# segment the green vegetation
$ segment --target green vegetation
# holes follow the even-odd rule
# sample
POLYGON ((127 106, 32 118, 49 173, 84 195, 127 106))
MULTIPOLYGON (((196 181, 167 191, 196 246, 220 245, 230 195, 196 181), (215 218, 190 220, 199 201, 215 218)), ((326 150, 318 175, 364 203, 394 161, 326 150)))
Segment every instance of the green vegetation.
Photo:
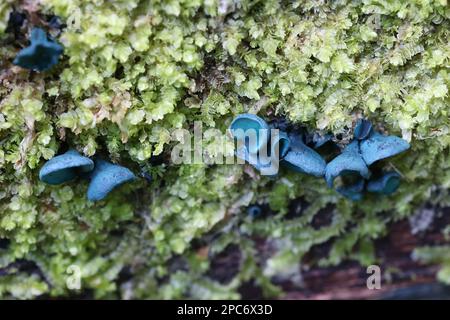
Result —
MULTIPOLYGON (((239 298, 238 289, 243 282, 253 281, 268 298, 283 294, 271 277, 296 276, 303 256, 314 246, 328 242, 332 245, 327 255, 307 264, 335 265, 349 258, 366 265, 377 261, 371 241, 386 234, 389 223, 409 216, 426 201, 444 206, 450 205, 450 121, 449 114, 450 8, 445 0, 280 1, 216 0, 145 1, 131 0, 41 0, 39 5, 23 7, 13 0, 0 3, 0 240, 8 244, 0 247, 0 295, 2 298, 32 298, 40 295, 69 296, 91 292, 96 298, 239 298), (203 129, 216 128, 224 132, 237 113, 256 113, 265 118, 284 117, 307 128, 340 136, 342 145, 350 139, 356 118, 363 113, 378 129, 411 141, 411 150, 385 163, 403 176, 399 190, 391 197, 366 196, 362 202, 353 203, 327 187, 324 180, 282 170, 276 180, 259 175, 247 165, 172 165, 168 159, 171 148, 170 129, 191 127, 194 121, 203 121, 203 129), (42 163, 71 146, 87 156, 100 154, 137 172, 144 171, 153 177, 151 183, 144 179, 114 191, 105 200, 94 203, 86 200, 87 181, 80 180, 60 186, 46 185, 37 178, 42 163), (17 39, 6 30, 9 14, 15 8, 29 16, 20 32, 24 34, 33 27, 29 17, 46 28, 44 16, 56 14, 69 25, 56 39, 65 47, 60 63, 47 72, 36 73, 11 64, 18 51, 28 44, 25 36, 17 39), (240 247, 240 266, 229 282, 221 282, 209 275, 211 259, 232 243, 240 247), (81 292, 67 289, 67 268, 74 264, 82 270, 81 292), (267 204, 274 213, 254 220, 245 213, 250 203, 267 204), (326 209, 332 212, 331 224, 316 228, 311 224, 317 213, 326 209), (306 204, 300 214, 287 219, 289 202, 300 197, 306 204), (258 257, 259 239, 266 239, 273 253, 270 257, 258 257), (21 258, 34 263, 40 274, 14 267, 21 258)), ((211 156, 217 153, 213 140, 205 148, 211 156)), ((448 267, 438 277, 450 283, 448 267)))

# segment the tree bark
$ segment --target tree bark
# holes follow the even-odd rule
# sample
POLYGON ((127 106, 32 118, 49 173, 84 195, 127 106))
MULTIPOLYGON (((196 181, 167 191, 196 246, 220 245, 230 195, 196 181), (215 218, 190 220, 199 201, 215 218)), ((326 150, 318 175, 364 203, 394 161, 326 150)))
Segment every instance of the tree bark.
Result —
POLYGON ((450 299, 450 288, 436 281, 436 274, 439 269, 439 265, 425 265, 412 259, 411 254, 414 249, 421 246, 440 245, 448 243, 444 238, 441 232, 441 226, 447 225, 450 216, 444 212, 443 217, 436 219, 429 230, 423 233, 412 235, 409 222, 405 220, 395 223, 391 226, 387 236, 375 242, 377 256, 381 261, 380 267, 382 276, 381 289, 367 289, 367 279, 371 274, 366 273, 366 268, 355 262, 345 262, 336 267, 324 268, 316 267, 302 273, 304 289, 300 290, 287 290, 284 299, 450 299))

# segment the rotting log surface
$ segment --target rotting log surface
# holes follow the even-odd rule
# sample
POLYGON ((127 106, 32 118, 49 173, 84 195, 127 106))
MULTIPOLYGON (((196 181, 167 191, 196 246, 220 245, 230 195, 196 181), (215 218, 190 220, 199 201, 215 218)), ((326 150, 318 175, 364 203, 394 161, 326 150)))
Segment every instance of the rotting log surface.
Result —
POLYGON ((435 220, 428 230, 422 233, 413 235, 408 221, 404 220, 393 224, 390 228, 387 236, 375 242, 377 256, 380 260, 380 265, 382 276, 381 289, 369 290, 366 285, 368 275, 365 268, 355 262, 345 262, 336 267, 322 268, 317 267, 302 272, 303 280, 302 289, 292 289, 289 283, 283 283, 286 293, 283 299, 450 299, 450 288, 442 284, 436 282, 436 273, 439 269, 439 265, 425 265, 413 260, 411 255, 414 248, 432 245, 441 245, 447 243, 442 234, 440 226, 448 224, 450 210, 444 210, 442 217, 435 220))

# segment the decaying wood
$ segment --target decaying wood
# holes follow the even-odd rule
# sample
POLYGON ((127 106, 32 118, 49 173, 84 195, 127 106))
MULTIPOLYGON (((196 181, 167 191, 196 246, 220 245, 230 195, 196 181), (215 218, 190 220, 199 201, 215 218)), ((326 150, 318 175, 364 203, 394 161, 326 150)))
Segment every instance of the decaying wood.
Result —
POLYGON ((381 261, 380 265, 382 276, 381 289, 368 289, 366 284, 369 274, 366 273, 366 268, 355 262, 345 262, 338 266, 330 268, 316 268, 303 272, 303 289, 287 290, 284 299, 450 299, 450 288, 436 281, 436 274, 439 269, 439 265, 425 265, 413 260, 411 256, 413 250, 417 247, 435 245, 440 245, 448 243, 444 238, 441 231, 442 227, 448 224, 448 212, 444 212, 441 218, 435 220, 429 230, 423 233, 412 234, 410 225, 407 220, 401 221, 392 225, 388 234, 385 238, 376 241, 376 252, 381 261))

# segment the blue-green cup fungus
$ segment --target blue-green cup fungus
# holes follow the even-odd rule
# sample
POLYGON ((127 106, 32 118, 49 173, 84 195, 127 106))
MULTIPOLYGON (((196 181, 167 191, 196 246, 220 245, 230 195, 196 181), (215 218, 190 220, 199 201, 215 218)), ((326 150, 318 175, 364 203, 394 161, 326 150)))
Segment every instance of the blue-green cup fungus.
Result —
POLYGON ((53 66, 58 63, 59 57, 63 52, 63 47, 59 44, 52 40, 49 40, 45 31, 40 28, 33 28, 30 37, 30 45, 19 52, 13 62, 14 64, 24 68, 39 71, 44 71, 49 69, 53 66))
POLYGON ((333 187, 335 178, 342 175, 353 174, 359 174, 362 178, 367 179, 370 177, 370 172, 360 153, 359 147, 359 143, 356 139, 344 149, 342 153, 335 158, 326 166, 325 175, 326 182, 329 187, 333 187))
POLYGON ((264 146, 268 144, 270 133, 270 129, 267 123, 261 118, 253 114, 241 114, 236 117, 232 122, 229 128, 234 138, 247 147, 249 153, 256 153, 264 146))
POLYGON ((290 149, 283 159, 282 163, 287 167, 295 171, 311 175, 318 177, 322 177, 325 173, 326 163, 324 159, 315 151, 304 144, 300 135, 291 135, 290 138, 290 149))
POLYGON ((270 136, 271 144, 270 150, 271 156, 275 156, 279 159, 281 159, 285 157, 288 152, 290 148, 290 139, 287 133, 286 133, 282 131, 278 131, 278 134, 272 135, 270 136))
POLYGON ((266 153, 249 153, 245 146, 242 146, 236 150, 236 156, 241 159, 247 162, 264 175, 273 177, 277 175, 279 170, 279 159, 274 156, 269 155, 266 153))
POLYGON ((93 201, 98 201, 104 199, 112 190, 125 183, 132 181, 136 179, 135 175, 127 168, 99 159, 95 159, 95 168, 91 175, 91 181, 88 188, 87 194, 88 200, 93 201))
POLYGON ((49 27, 54 29, 61 30, 65 27, 65 24, 62 22, 60 17, 58 16, 52 16, 48 21, 48 25, 49 27))
POLYGON ((355 127, 354 132, 354 138, 358 140, 363 140, 367 138, 371 134, 372 130, 372 126, 371 122, 365 119, 359 119, 355 127))
POLYGON ((255 218, 261 215, 262 214, 262 210, 260 206, 256 205, 252 205, 247 208, 247 212, 250 217, 255 218))
POLYGON ((257 153, 249 153, 246 147, 245 146, 241 146, 236 149, 236 156, 241 159, 247 162, 253 166, 257 169, 260 170, 261 166, 257 153))
POLYGON ((327 144, 332 142, 332 140, 333 136, 329 134, 322 135, 318 133, 315 133, 312 138, 313 147, 316 149, 320 148, 326 145, 327 144))
POLYGON ((57 156, 47 161, 41 169, 39 173, 39 179, 44 182, 50 184, 55 185, 63 183, 71 180, 75 178, 80 174, 92 171, 94 168, 94 162, 90 159, 81 155, 76 151, 77 150, 72 149, 65 153, 57 156))
POLYGON ((364 192, 365 180, 359 176, 356 181, 356 182, 336 188, 336 191, 345 197, 353 201, 358 201, 362 199, 363 197, 364 192))
POLYGON ((384 173, 381 177, 376 179, 370 180, 367 185, 367 191, 374 193, 377 193, 385 195, 389 195, 395 192, 399 188, 401 178, 399 174, 394 171, 384 173))
POLYGON ((360 147, 362 156, 364 160, 368 166, 376 162, 377 161, 391 157, 403 152, 410 148, 409 143, 401 138, 394 136, 385 136, 373 131, 367 139, 361 141, 360 147))

